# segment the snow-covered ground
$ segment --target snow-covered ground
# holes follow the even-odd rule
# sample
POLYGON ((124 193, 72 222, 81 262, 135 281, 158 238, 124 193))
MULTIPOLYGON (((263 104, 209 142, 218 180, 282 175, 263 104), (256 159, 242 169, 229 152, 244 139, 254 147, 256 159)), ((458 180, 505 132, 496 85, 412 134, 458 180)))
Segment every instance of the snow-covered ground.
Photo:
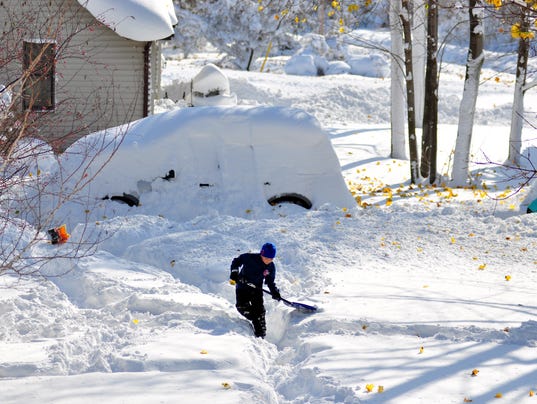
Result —
MULTIPOLYGON (((524 190, 508 200, 498 199, 516 188, 517 180, 508 180, 514 173, 489 164, 472 166, 476 177, 487 185, 472 189, 420 186, 408 188, 409 162, 390 159, 389 80, 346 75, 315 77, 282 75, 283 59, 270 59, 264 73, 225 71, 240 104, 300 107, 316 117, 328 133, 340 162, 342 174, 362 206, 326 206, 308 211, 294 205, 260 208, 227 216, 214 211, 183 222, 174 220, 173 204, 167 203, 153 212, 119 205, 115 214, 94 224, 109 235, 94 256, 80 260, 68 274, 59 277, 17 279, 7 276, 0 277, 0 403, 127 403, 355 403, 486 403, 497 400, 512 403, 534 403, 533 391, 537 391, 537 216, 518 211, 524 190), (240 253, 257 250, 267 240, 278 247, 276 282, 285 298, 318 306, 319 312, 307 316, 266 298, 268 332, 266 340, 254 339, 247 323, 234 309, 234 288, 227 283, 230 261, 240 253)), ((502 162, 506 155, 513 76, 484 71, 473 143, 474 162, 502 162)), ((462 66, 444 65, 440 91, 439 172, 447 174, 454 141, 464 73, 462 66)), ((190 60, 169 60, 164 83, 191 79, 213 55, 200 55, 190 60)), ((528 119, 536 121, 537 91, 527 93, 528 119)), ((62 274, 70 263, 55 262, 43 269, 46 274, 62 274)), ((537 139, 537 130, 526 127, 525 139, 537 139)), ((45 243, 37 249, 62 248, 45 243)), ((148 155, 148 161, 158 161, 158 156, 148 155)))

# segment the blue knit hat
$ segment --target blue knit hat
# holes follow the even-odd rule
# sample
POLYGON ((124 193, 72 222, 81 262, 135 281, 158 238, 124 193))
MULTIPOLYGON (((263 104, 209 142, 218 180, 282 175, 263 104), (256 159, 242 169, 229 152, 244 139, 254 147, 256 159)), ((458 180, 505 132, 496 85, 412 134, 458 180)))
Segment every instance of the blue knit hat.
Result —
POLYGON ((276 254, 276 248, 274 244, 270 243, 265 243, 262 247, 260 252, 261 256, 268 258, 274 258, 276 254))

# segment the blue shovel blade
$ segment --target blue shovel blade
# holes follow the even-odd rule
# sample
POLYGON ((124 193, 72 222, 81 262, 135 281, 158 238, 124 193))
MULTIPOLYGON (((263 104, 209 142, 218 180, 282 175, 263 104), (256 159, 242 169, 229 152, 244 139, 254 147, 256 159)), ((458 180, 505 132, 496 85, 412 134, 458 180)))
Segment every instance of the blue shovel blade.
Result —
POLYGON ((287 305, 296 309, 301 312, 306 313, 312 313, 316 311, 317 311, 317 307, 308 305, 303 303, 293 302, 292 302, 282 299, 283 303, 287 305))

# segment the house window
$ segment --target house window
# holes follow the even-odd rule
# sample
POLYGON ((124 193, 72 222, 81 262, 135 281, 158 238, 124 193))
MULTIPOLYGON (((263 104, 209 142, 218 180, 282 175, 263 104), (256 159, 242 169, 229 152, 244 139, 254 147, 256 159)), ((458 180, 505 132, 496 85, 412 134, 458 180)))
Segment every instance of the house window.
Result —
POLYGON ((25 110, 31 109, 36 111, 45 110, 53 110, 55 106, 55 91, 54 87, 55 71, 55 59, 56 47, 55 43, 42 41, 30 42, 24 42, 23 54, 24 81, 23 90, 23 106, 25 110))

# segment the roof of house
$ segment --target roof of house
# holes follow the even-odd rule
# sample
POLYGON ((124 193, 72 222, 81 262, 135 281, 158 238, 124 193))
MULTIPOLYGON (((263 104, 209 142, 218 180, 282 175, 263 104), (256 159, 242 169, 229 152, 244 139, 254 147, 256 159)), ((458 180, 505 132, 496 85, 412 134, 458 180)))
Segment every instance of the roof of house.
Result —
POLYGON ((178 21, 175 12, 172 0, 77 0, 85 8, 98 20, 112 29, 119 35, 126 38, 137 41, 151 41, 166 38, 170 36, 174 33, 174 26, 178 21))

